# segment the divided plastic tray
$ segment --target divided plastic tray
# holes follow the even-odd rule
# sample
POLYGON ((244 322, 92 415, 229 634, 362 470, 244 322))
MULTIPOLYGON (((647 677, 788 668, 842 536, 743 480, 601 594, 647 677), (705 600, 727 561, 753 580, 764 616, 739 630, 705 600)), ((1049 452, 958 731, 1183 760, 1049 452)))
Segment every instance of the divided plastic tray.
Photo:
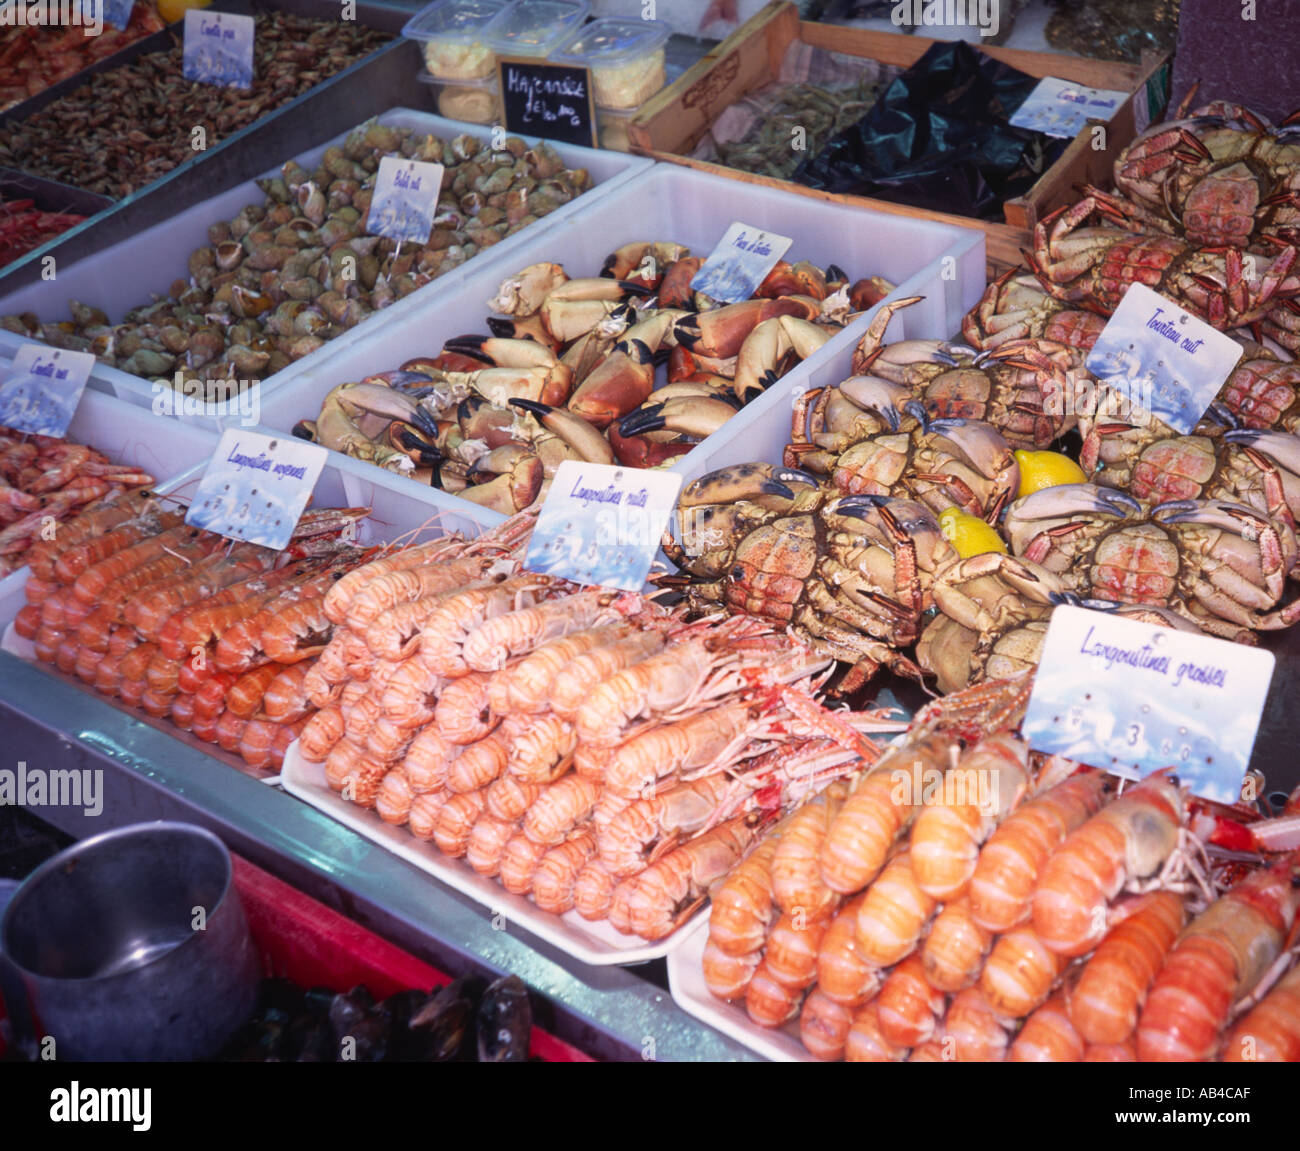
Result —
MULTIPOLYGON (((343 347, 337 342, 277 374, 275 391, 262 397, 261 418, 266 427, 288 432, 298 420, 316 418, 323 398, 336 385, 394 368, 415 355, 437 355, 445 340, 466 333, 487 333, 488 303, 503 280, 536 261, 560 263, 571 277, 597 276, 606 256, 620 245, 637 240, 676 241, 706 256, 733 220, 794 237, 789 259, 838 264, 853 278, 880 273, 900 286, 890 298, 919 295, 925 298, 891 324, 891 332, 905 328, 909 336, 949 337, 984 289, 984 238, 981 232, 905 217, 852 209, 670 165, 655 165, 597 199, 583 199, 580 212, 560 221, 548 216, 510 248, 498 244, 453 282, 442 281, 397 303, 343 347)), ((846 367, 875 310, 856 320, 671 468, 690 479, 725 463, 762 456, 752 452, 775 446, 777 459, 787 439, 791 397, 827 376, 827 363, 846 367)), ((372 472, 373 465, 339 456, 342 470, 372 472)), ((429 495, 429 487, 395 475, 393 485, 429 495)))
MULTIPOLYGON (((233 218, 244 205, 265 200, 262 191, 250 180, 155 224, 125 240, 66 267, 59 266, 57 279, 33 283, 0 298, 0 315, 33 312, 45 322, 68 320, 70 300, 102 308, 115 323, 130 309, 148 304, 154 295, 165 295, 172 281, 188 279, 187 259, 193 250, 208 243, 207 230, 212 223, 233 218)), ((587 168, 594 184, 587 193, 493 247, 494 253, 505 254, 527 244, 530 233, 548 230, 651 167, 651 162, 638 157, 563 144, 553 145, 569 168, 587 168)), ((492 131, 406 108, 395 108, 377 117, 381 123, 437 135, 446 141, 465 132, 487 142, 492 131)), ((152 382, 115 368, 96 363, 88 388, 113 394, 136 405, 152 408, 155 397, 152 382)), ((385 316, 382 310, 285 370, 262 381, 259 394, 264 400, 296 369, 328 361, 353 342, 363 338, 385 316)), ((425 298, 432 288, 454 290, 485 256, 478 256, 406 298, 425 298)), ((292 158, 311 171, 327 148, 347 138, 343 132, 292 158)), ((0 330, 0 354, 12 354, 25 338, 0 330)), ((179 416, 183 421, 215 426, 215 417, 195 414, 179 416)), ((286 155, 265 170, 264 175, 276 175, 286 155)))

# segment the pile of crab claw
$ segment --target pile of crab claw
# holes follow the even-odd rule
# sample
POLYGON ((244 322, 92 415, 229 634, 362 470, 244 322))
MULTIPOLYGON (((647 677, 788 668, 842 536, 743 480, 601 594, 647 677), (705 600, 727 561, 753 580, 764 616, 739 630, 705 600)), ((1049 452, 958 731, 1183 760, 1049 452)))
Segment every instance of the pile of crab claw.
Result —
POLYGON ((486 320, 491 334, 462 335, 445 342, 441 352, 333 388, 315 419, 299 422, 294 434, 442 488, 508 515, 544 499, 551 478, 564 459, 639 467, 657 466, 687 452, 799 361, 816 351, 853 316, 883 299, 893 287, 876 276, 851 284, 839 268, 779 262, 750 299, 722 306, 690 287, 704 260, 675 243, 641 241, 624 245, 608 256, 599 276, 571 279, 558 263, 535 263, 506 280, 488 306, 499 315, 486 320), (657 367, 666 360, 667 383, 658 380, 657 367))
POLYGON ((665 552, 682 571, 659 581, 682 589, 696 608, 752 614, 785 624, 820 650, 854 666, 840 688, 851 691, 883 666, 921 681, 932 675, 944 694, 983 680, 1014 676, 1037 663, 1052 609, 1071 603, 1122 613, 1149 623, 1252 643, 1260 631, 1285 628, 1300 619, 1300 599, 1287 596, 1288 577, 1300 578, 1296 522, 1300 514, 1300 366, 1247 350, 1208 413, 1189 437, 1118 403, 1085 371, 1081 349, 1043 338, 1002 340, 983 350, 933 339, 881 344, 891 313, 914 300, 886 303, 854 354, 851 378, 797 398, 784 464, 747 463, 714 471, 685 486, 678 503, 675 538, 665 537, 665 552), (1042 488, 1017 499, 1021 473, 1013 448, 1044 449, 1068 434, 1082 437, 1079 461, 1089 482, 1042 488), (978 517, 996 529, 1007 549, 961 556, 939 524, 948 507, 978 517))

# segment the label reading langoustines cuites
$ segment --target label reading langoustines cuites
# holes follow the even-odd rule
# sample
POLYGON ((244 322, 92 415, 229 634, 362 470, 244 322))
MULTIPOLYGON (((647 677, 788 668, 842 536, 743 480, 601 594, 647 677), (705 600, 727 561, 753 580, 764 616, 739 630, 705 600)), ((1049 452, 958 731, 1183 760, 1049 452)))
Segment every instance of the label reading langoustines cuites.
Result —
POLYGON ((1099 380, 1125 397, 1134 408, 1157 418, 1184 435, 1191 433, 1243 354, 1240 344, 1143 284, 1131 284, 1087 357, 1086 366, 1099 380))
POLYGON ((1273 670, 1275 657, 1267 651, 1201 635, 1149 625, 1101 611, 1065 606, 1054 609, 1022 731, 1033 750, 1057 754, 1132 778, 1172 767, 1180 781, 1201 797, 1225 803, 1238 801, 1273 670))
POLYGON ((254 44, 255 22, 253 17, 201 9, 189 9, 184 14, 183 76, 188 80, 224 87, 251 89, 254 77, 254 44))
POLYGON ((531 537, 525 565, 529 571, 558 576, 585 585, 599 585, 631 591, 641 591, 675 505, 683 477, 675 473, 566 461, 558 468, 531 537))
POLYGON ((793 239, 739 222, 733 222, 690 283, 694 290, 723 303, 734 303, 749 299, 791 246, 793 239))
POLYGON ((421 245, 428 242, 432 229, 444 171, 442 164, 415 161, 393 156, 386 156, 381 158, 366 224, 366 232, 396 241, 412 241, 421 245))
POLYGON ((41 344, 24 344, 15 354, 11 367, 0 382, 0 425, 23 432, 63 438, 75 413, 95 361, 93 353, 53 349, 41 344))
POLYGON ((273 437, 244 430, 226 429, 186 514, 186 523, 221 535, 278 550, 286 547, 309 500, 328 453, 328 449, 289 436, 273 437))
POLYGON ((1040 132, 1055 137, 1072 139, 1091 120, 1109 121, 1128 97, 1126 92, 1115 90, 1101 90, 1080 85, 1051 76, 1043 78, 1010 119, 1010 125, 1040 132))

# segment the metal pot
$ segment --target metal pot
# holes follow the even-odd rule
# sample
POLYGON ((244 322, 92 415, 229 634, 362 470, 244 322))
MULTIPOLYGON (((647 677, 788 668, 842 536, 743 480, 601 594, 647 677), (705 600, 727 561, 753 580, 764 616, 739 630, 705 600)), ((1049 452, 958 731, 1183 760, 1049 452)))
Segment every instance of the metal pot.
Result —
POLYGON ((261 968, 234 881, 230 854, 214 834, 184 823, 155 822, 119 828, 74 844, 36 869, 12 897, 0 923, 0 946, 25 985, 38 1040, 51 1035, 55 1042, 54 1057, 61 1060, 191 1060, 211 1057, 255 1009, 261 968))

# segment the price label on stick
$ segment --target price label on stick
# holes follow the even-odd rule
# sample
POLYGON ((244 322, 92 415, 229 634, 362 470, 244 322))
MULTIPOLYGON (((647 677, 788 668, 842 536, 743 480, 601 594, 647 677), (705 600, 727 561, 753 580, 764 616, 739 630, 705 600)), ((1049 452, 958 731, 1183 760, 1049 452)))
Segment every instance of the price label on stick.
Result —
POLYGON ((1063 756, 1134 779, 1171 766, 1179 779, 1202 797, 1227 804, 1238 801, 1274 666, 1273 653, 1219 639, 1142 623, 1102 611, 1062 605, 1053 611, 1022 731, 1032 749, 1063 756))
POLYGON ((733 222, 691 282, 692 289, 723 303, 736 303, 750 298, 793 243, 792 239, 739 222, 733 222))
POLYGON ((675 473, 566 461, 558 468, 531 537, 525 564, 528 571, 558 576, 585 585, 601 585, 631 591, 641 591, 676 501, 683 477, 675 473))
POLYGON ((224 536, 279 550, 287 545, 310 497, 329 452, 326 448, 288 436, 274 437, 239 429, 225 430, 186 516, 186 523, 224 536))
POLYGON ((398 241, 412 241, 421 245, 428 242, 432 229, 444 171, 442 164, 415 161, 393 156, 385 156, 381 158, 366 224, 366 232, 398 241))
POLYGON ((183 76, 188 80, 224 87, 249 89, 253 86, 255 21, 253 17, 201 9, 189 9, 184 14, 183 76))
POLYGON ((0 425, 23 432, 63 438, 75 413, 96 358, 92 353, 50 348, 41 344, 24 344, 15 354, 11 368, 0 383, 0 425))
POLYGON ((533 58, 515 58, 498 56, 498 72, 503 108, 503 122, 508 133, 529 136, 537 136, 586 147, 596 147, 596 123, 589 70, 581 66, 553 63, 533 58))
POLYGON ((1143 284, 1131 284, 1086 359, 1087 369, 1126 401, 1132 414, 1124 416, 1126 422, 1139 423, 1149 414, 1185 435, 1191 433, 1244 353, 1241 345, 1143 284))

